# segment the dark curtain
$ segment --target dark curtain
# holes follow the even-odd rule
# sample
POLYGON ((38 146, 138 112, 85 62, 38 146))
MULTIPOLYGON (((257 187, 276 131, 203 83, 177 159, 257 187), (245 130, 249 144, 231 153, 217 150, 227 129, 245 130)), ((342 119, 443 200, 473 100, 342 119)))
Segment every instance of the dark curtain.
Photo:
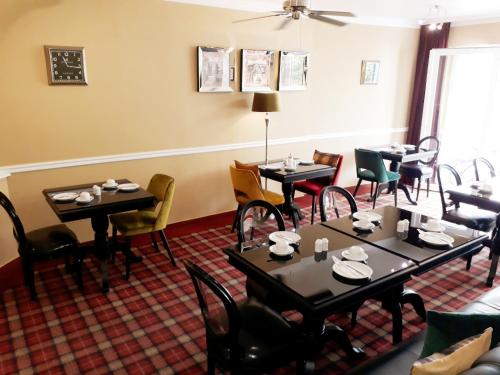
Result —
MULTIPOLYGON (((429 57, 431 49, 447 47, 450 28, 450 23, 444 23, 441 30, 429 30, 428 26, 422 26, 420 30, 420 35, 416 66, 412 96, 408 131, 406 143, 411 144, 415 144, 419 141, 420 137, 427 76, 429 57)), ((441 63, 437 86, 437 94, 440 94, 441 90, 444 65, 442 60, 441 63)), ((435 115, 433 122, 433 131, 435 135, 437 127, 437 119, 435 115)), ((439 100, 440 95, 436 95, 436 100, 439 100)))

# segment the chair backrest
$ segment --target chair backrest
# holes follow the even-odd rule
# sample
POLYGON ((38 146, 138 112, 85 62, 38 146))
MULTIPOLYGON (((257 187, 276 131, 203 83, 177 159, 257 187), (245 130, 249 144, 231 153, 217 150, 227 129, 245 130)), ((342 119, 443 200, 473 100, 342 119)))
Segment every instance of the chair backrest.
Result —
POLYGON ((447 209, 453 205, 452 202, 448 202, 444 194, 447 186, 451 185, 460 186, 462 182, 461 178, 458 172, 451 166, 447 164, 439 164, 437 170, 437 174, 439 189, 440 196, 442 205, 443 214, 446 213, 447 209))
POLYGON ((436 151, 436 153, 430 158, 423 160, 419 160, 419 163, 429 166, 433 166, 435 163, 438 157, 440 149, 440 142, 438 138, 434 136, 428 136, 423 138, 418 142, 416 147, 417 151, 436 151))
POLYGON ((495 168, 494 167, 490 161, 485 158, 481 157, 477 158, 476 157, 473 161, 475 172, 475 176, 477 181, 480 181, 481 179, 485 180, 484 173, 480 173, 482 169, 483 171, 485 166, 487 170, 488 173, 489 171, 489 176, 485 178, 492 178, 496 176, 495 168))
POLYGON ((267 201, 259 200, 253 200, 244 205, 239 214, 238 221, 237 236, 238 234, 238 242, 240 245, 245 242, 267 239, 267 236, 273 232, 285 230, 285 223, 283 218, 278 209, 267 201))
MULTIPOLYGON (((13 231, 14 236, 18 242, 19 248, 20 253, 23 251, 26 251, 27 247, 26 245, 27 243, 25 232, 23 225, 19 217, 16 212, 14 207, 12 203, 4 193, 0 192, 0 206, 2 206, 7 213, 11 220, 14 226, 13 231)), ((25 254, 20 254, 21 256, 25 254)))
POLYGON ((387 171, 382 157, 380 153, 376 151, 371 150, 359 149, 355 149, 355 159, 358 178, 360 178, 360 172, 363 170, 368 170, 374 173, 376 180, 380 183, 384 183, 388 181, 387 171))
POLYGON ((240 319, 238 309, 236 304, 230 293, 219 282, 198 266, 189 261, 185 261, 184 263, 187 270, 191 277, 203 317, 207 335, 207 346, 211 339, 215 339, 222 344, 231 348, 230 355, 234 358, 239 358, 238 353, 234 352, 238 350, 238 335, 240 328, 240 319))
POLYGON ((234 164, 235 168, 240 169, 247 169, 252 171, 256 177, 260 187, 261 185, 262 187, 261 180, 261 179, 259 167, 257 164, 251 164, 243 163, 237 160, 234 160, 234 164))
POLYGON ((251 170, 245 169, 239 169, 233 166, 229 166, 235 197, 238 202, 243 202, 245 203, 251 200, 257 200, 255 199, 264 200, 264 195, 261 188, 259 183, 255 175, 251 170))
POLYGON ((175 182, 173 177, 162 174, 155 174, 151 179, 146 190, 156 197, 156 207, 160 205, 156 218, 154 230, 159 230, 164 229, 167 225, 170 212, 172 205, 175 188, 175 182))
POLYGON ((331 166, 336 168, 332 176, 330 177, 320 177, 313 180, 320 183, 325 186, 330 185, 336 185, 339 177, 340 173, 339 173, 343 163, 343 155, 339 154, 328 153, 322 152, 315 150, 313 157, 315 164, 322 164, 331 166))
POLYGON ((341 217, 340 212, 343 208, 339 208, 339 195, 347 201, 349 206, 350 212, 352 214, 358 211, 357 206, 355 199, 351 193, 345 189, 341 187, 337 186, 327 186, 321 191, 320 196, 320 209, 321 221, 324 222, 333 219, 331 212, 332 207, 337 218, 341 217))

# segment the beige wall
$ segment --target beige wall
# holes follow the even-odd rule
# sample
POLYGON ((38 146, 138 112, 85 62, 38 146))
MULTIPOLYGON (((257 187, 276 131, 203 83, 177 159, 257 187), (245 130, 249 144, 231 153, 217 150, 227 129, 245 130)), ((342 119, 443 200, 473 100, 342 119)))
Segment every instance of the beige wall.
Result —
MULTIPOLYGON (((153 0, 71 0, 31 1, 5 0, 0 3, 0 47, 3 52, 0 62, 0 112, 2 116, 2 134, 0 152, 0 166, 86 157, 264 140, 263 114, 252 113, 248 110, 253 95, 240 93, 202 94, 196 92, 196 45, 231 46, 238 48, 306 50, 312 54, 308 91, 281 93, 282 112, 271 115, 270 138, 298 137, 310 134, 375 131, 406 127, 409 97, 418 37, 418 30, 356 25, 338 28, 316 22, 295 23, 286 31, 273 31, 279 21, 269 20, 233 25, 232 20, 253 16, 248 13, 153 0), (48 86, 42 45, 68 45, 85 46, 87 55, 89 86, 48 86), (361 59, 381 60, 380 84, 373 86, 359 84, 361 59)), ((114 178, 126 177, 145 185, 154 172, 163 172, 176 177, 177 187, 171 222, 179 221, 235 209, 227 168, 233 158, 250 161, 263 159, 264 149, 239 150, 13 174, 9 179, 10 193, 28 228, 58 222, 41 196, 42 188, 114 178)), ((347 158, 340 184, 353 185, 354 177, 352 151, 354 147, 403 140, 404 133, 382 133, 375 135, 330 139, 271 147, 270 157, 283 157, 290 152, 303 157, 310 157, 315 148, 345 154, 347 158)), ((90 238, 89 223, 71 223, 83 241, 90 238)))
POLYGON ((449 38, 449 47, 464 47, 477 46, 500 45, 500 23, 492 23, 488 24, 481 24, 465 26, 452 26, 449 38))

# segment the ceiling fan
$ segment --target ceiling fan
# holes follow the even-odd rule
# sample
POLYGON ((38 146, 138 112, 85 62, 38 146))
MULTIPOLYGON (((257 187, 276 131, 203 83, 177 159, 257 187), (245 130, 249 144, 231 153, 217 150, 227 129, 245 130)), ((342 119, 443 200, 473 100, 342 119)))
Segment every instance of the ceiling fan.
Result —
POLYGON ((246 19, 234 21, 234 23, 246 22, 259 19, 283 16, 284 19, 276 29, 279 30, 283 29, 290 24, 293 20, 299 20, 304 17, 327 23, 336 26, 343 26, 347 24, 343 22, 326 16, 356 17, 352 12, 317 10, 310 9, 310 0, 285 0, 283 3, 283 10, 272 12, 268 15, 246 19))

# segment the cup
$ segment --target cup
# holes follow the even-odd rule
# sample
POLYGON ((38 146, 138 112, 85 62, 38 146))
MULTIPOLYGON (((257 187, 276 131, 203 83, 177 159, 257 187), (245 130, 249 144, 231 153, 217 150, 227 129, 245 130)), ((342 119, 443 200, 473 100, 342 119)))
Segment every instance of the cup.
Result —
POLYGON ((81 192, 79 196, 82 201, 89 201, 91 200, 91 196, 89 192, 83 191, 85 192, 81 192))
POLYGON ((370 228, 371 224, 371 221, 364 219, 362 219, 358 221, 359 228, 366 229, 370 228))
POLYGON ((491 184, 487 183, 483 184, 483 185, 481 189, 484 192, 492 192, 493 188, 491 184))
POLYGON ((351 246, 348 251, 350 255, 354 257, 358 257, 364 255, 365 253, 364 249, 360 246, 351 246))
POLYGON ((108 186, 112 186, 116 185, 116 183, 114 179, 107 179, 106 181, 106 185, 108 186))
POLYGON ((275 245, 277 254, 278 253, 284 253, 286 252, 288 248, 288 243, 285 241, 280 241, 282 240, 278 241, 277 241, 275 245))
POLYGON ((427 222, 427 229, 433 231, 438 231, 441 229, 441 225, 440 220, 434 219, 429 219, 427 222))

